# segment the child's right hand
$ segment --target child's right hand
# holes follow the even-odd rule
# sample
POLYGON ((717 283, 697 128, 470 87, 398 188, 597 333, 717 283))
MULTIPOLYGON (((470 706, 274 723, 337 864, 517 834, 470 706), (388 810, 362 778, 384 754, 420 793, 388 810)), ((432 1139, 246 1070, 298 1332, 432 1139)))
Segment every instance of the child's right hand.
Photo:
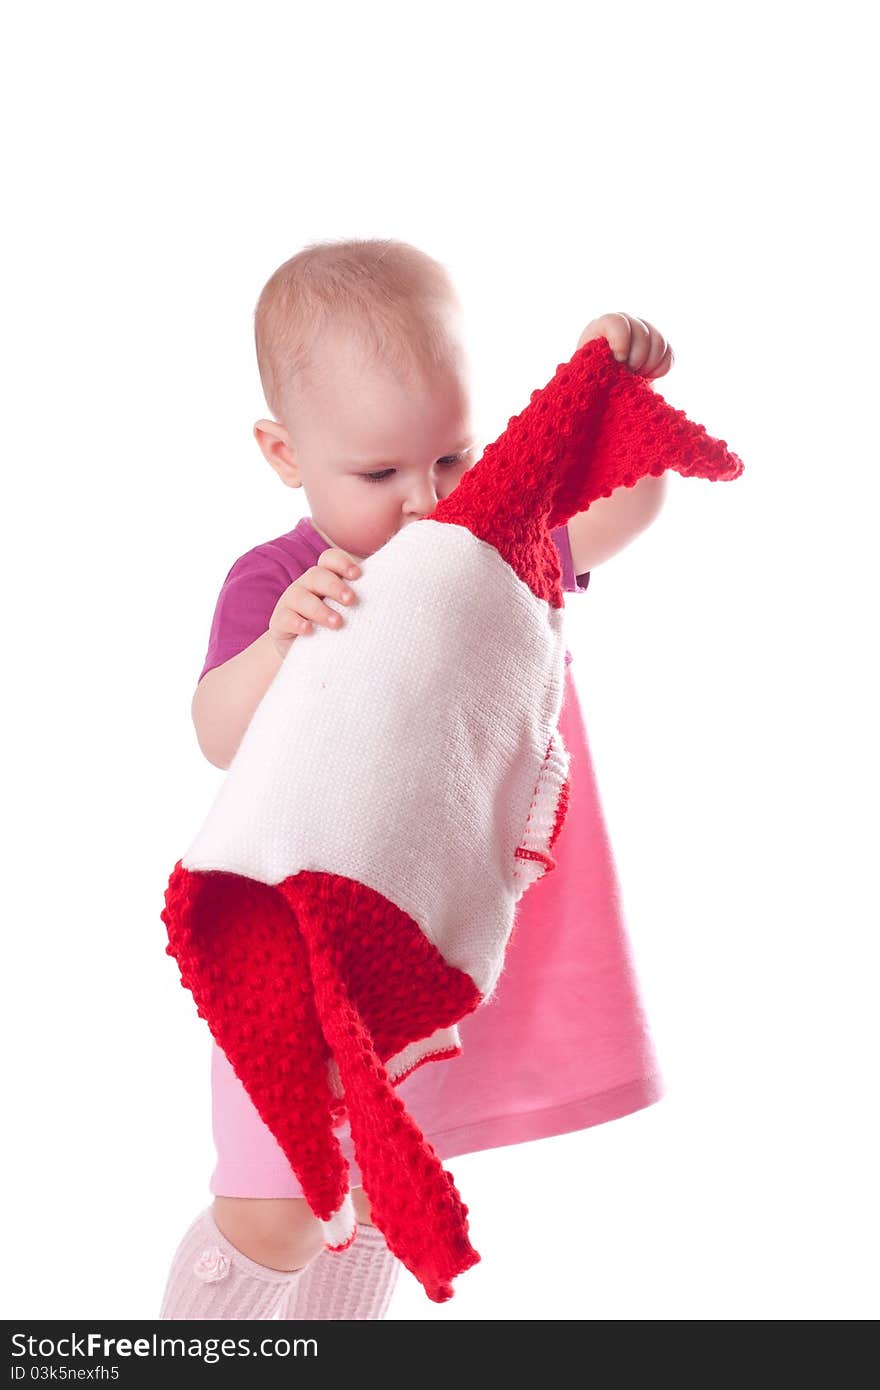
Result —
POLYGON ((354 593, 344 581, 360 576, 360 566, 352 556, 340 548, 332 547, 321 553, 317 564, 306 571, 283 592, 276 605, 269 622, 270 640, 280 656, 285 658, 293 640, 312 631, 312 622, 320 622, 331 629, 340 627, 343 620, 337 612, 322 601, 323 597, 330 597, 344 603, 354 602, 354 593))

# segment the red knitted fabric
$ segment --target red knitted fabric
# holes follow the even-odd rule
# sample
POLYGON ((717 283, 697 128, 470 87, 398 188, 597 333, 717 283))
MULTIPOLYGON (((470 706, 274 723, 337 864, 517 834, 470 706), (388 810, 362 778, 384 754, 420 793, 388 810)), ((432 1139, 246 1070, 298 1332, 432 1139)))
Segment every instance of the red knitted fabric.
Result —
POLYGON ((529 407, 511 419, 500 438, 486 448, 478 464, 464 474, 457 488, 433 510, 432 519, 464 525, 495 548, 533 592, 556 608, 564 605, 560 563, 549 532, 621 486, 631 487, 647 474, 658 476, 668 470, 712 480, 732 480, 743 472, 743 464, 725 445, 654 392, 652 383, 617 362, 606 339, 599 337, 582 346, 567 363, 560 364, 549 384, 531 393, 529 407))
MULTIPOLYGON (((234 872, 190 871, 178 859, 165 892, 166 952, 177 959, 182 982, 290 1162, 317 1217, 329 1222, 348 1192, 347 1166, 332 1130, 346 1115, 374 1220, 394 1254, 415 1274, 435 1302, 453 1296, 452 1280, 480 1258, 468 1240, 467 1207, 435 1152, 406 1111, 385 1066, 406 1047, 455 1024, 483 1002, 472 976, 451 964, 406 912, 374 889, 332 871, 302 871, 270 885, 234 872), (329 1077, 335 1063, 343 1094, 335 1093, 329 1077)), ((650 383, 616 362, 604 338, 580 348, 518 416, 428 519, 464 527, 494 548, 536 597, 556 609, 564 604, 559 560, 549 532, 616 488, 671 468, 683 475, 732 480, 742 472, 741 460, 654 392, 650 383)), ((554 808, 550 847, 565 820, 567 782, 554 808)), ((545 849, 516 851, 551 871, 555 863, 545 849)))
POLYGON ((166 892, 167 953, 177 957, 183 985, 191 990, 198 1009, 247 1088, 255 1106, 290 1161, 317 1216, 326 1220, 337 1210, 348 1188, 345 1162, 329 1126, 344 1119, 347 1107, 330 1092, 326 1064, 334 1056, 343 1082, 352 1132, 358 1136, 358 1162, 369 1174, 373 1222, 384 1234, 391 1250, 417 1273, 437 1302, 452 1295, 450 1280, 478 1259, 466 1238, 466 1210, 450 1177, 392 1089, 382 1063, 406 1045, 464 1017, 480 1003, 471 978, 451 968, 406 915, 371 888, 333 874, 302 873, 273 888, 238 875, 188 872, 177 862, 166 892), (425 1192, 431 1191, 431 1211, 424 1210, 425 1192))

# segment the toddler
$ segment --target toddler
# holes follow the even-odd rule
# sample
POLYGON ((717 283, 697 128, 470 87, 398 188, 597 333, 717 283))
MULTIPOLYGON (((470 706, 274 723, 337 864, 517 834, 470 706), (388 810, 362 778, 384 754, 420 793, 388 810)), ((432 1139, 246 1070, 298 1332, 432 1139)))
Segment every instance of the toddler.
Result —
MULTIPOLYGON (((253 427, 260 449, 286 487, 304 487, 310 511, 292 530, 245 553, 229 570, 220 593, 192 710, 200 748, 211 762, 225 770, 293 641, 308 638, 318 624, 339 629, 346 620, 339 607, 356 605, 360 564, 405 525, 429 514, 480 457, 471 417, 459 302, 444 267, 415 248, 396 241, 356 241, 311 244, 274 272, 260 295, 255 314, 256 349, 263 390, 272 415, 253 427)), ((502 974, 493 999, 458 1024, 463 1055, 418 1067, 397 1087, 406 1108, 441 1159, 577 1130, 633 1112, 659 1099, 663 1090, 635 981, 614 869, 567 652, 565 695, 558 728, 571 759, 571 798, 555 853, 558 867, 521 898, 502 974)), ((385 1317, 400 1267, 371 1218, 346 1123, 337 1133, 350 1167, 358 1234, 348 1250, 330 1253, 289 1163, 217 1044, 212 1049, 213 1130, 218 1160, 209 1186, 214 1202, 196 1216, 175 1252, 159 1316, 164 1319, 376 1319, 385 1317)), ((554 531, 567 593, 584 592, 590 573, 575 574, 570 530, 583 516, 554 531)))

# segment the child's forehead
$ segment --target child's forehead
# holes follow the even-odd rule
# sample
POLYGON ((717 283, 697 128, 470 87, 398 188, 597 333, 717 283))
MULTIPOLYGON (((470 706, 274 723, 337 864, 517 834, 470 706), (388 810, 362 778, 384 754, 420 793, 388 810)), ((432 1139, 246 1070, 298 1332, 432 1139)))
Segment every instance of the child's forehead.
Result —
POLYGON ((401 339, 382 346, 332 323, 323 325, 310 346, 308 373, 315 385, 345 378, 378 386, 385 384, 412 390, 447 389, 452 382, 461 389, 466 388, 466 371, 463 359, 452 350, 436 359, 415 344, 401 339))
POLYGON ((367 440, 381 450, 394 438, 424 429, 446 432, 450 421, 454 431, 460 432, 468 426, 471 414, 470 395, 465 382, 446 373, 425 374, 419 379, 365 364, 360 370, 334 372, 331 363, 320 380, 302 384, 298 392, 299 404, 310 418, 310 432, 315 435, 345 435, 367 440))
POLYGON ((473 432, 471 394, 463 364, 454 360, 432 369, 408 353, 395 361, 338 331, 325 328, 314 342, 305 370, 301 373, 288 400, 293 435, 337 459, 372 464, 372 460, 409 457, 421 445, 416 442, 424 436, 424 447, 446 453, 467 445, 473 432))

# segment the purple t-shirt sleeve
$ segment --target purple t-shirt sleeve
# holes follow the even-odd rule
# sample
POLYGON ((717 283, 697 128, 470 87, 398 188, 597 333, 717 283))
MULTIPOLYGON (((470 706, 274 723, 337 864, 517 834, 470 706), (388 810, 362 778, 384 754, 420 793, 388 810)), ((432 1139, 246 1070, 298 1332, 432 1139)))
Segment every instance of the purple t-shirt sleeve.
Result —
POLYGON ((298 576, 277 559, 254 550, 239 558, 229 572, 218 596, 212 623, 207 653, 198 681, 210 670, 235 656, 249 646, 266 631, 274 608, 283 592, 298 576))
POLYGON ((589 584, 590 576, 589 571, 579 576, 575 575, 568 527, 564 525, 553 529, 551 535, 560 557, 562 569, 563 588, 565 592, 585 592, 589 584))

